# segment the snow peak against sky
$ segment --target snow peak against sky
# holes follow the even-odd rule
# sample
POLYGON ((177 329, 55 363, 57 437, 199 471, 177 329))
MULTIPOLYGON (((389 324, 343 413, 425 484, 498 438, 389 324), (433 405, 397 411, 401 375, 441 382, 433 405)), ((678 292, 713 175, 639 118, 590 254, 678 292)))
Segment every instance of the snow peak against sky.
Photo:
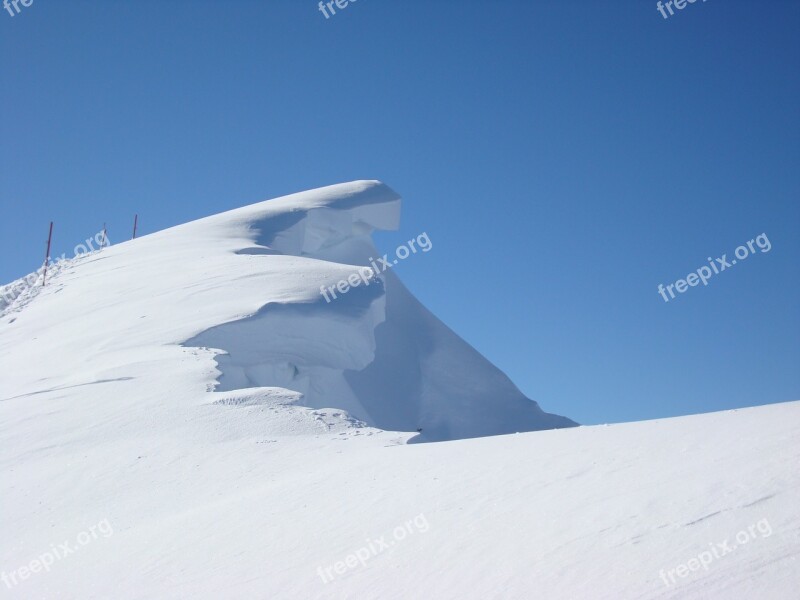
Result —
POLYGON ((11 114, 0 123, 0 143, 17 158, 0 171, 0 286, 19 279, 41 267, 49 221, 56 221, 53 256, 62 255, 106 220, 115 243, 130 237, 132 214, 140 213, 143 235, 262 199, 360 178, 380 176, 411 200, 400 231, 378 234, 380 256, 427 230, 438 249, 403 265, 403 282, 451 327, 500 366, 526 396, 551 399, 561 412, 582 423, 619 422, 729 409, 792 399, 800 387, 800 315, 795 309, 800 282, 792 275, 799 264, 800 178, 797 115, 800 63, 796 46, 800 2, 694 2, 665 20, 652 2, 604 4, 601 12, 588 0, 561 2, 457 2, 394 2, 362 1, 322 13, 317 2, 260 2, 229 0, 226 11, 204 10, 194 2, 160 2, 157 11, 126 10, 136 2, 36 0, 15 17, 0 18, 0 43, 7 58, 0 67, 0 98, 11 114), (760 233, 766 231, 776 250, 681 294, 675 288, 667 311, 656 286, 670 284, 727 251, 760 233), (770 358, 754 364, 746 355, 723 356, 716 348, 761 346, 770 358), (686 361, 729 373, 717 382, 685 367, 686 361), (751 326, 719 329, 706 316, 713 312, 724 322, 741 322, 744 315, 751 326), (347 69, 334 69, 319 56, 347 56, 347 69), (682 372, 683 394, 672 393, 669 373, 682 372), (654 70, 651 59, 669 47, 668 66, 654 70), (663 156, 681 156, 681 170, 664 169, 663 156), (573 376, 576 355, 585 367, 582 378, 573 376), (504 297, 501 311, 486 310, 504 297))
POLYGON ((306 600, 794 600, 800 587, 800 369, 800 143, 800 0, 700 2, 637 2, 470 0, 402 2, 339 0, 137 2, 129 0, 0 0, 0 103, 6 110, 0 126, 0 316, 0 589, 9 599, 306 600), (76 245, 106 222, 116 243, 109 246, 101 234, 76 245))
MULTIPOLYGON (((401 227, 400 195, 377 180, 361 180, 298 193, 220 213, 80 256, 52 275, 51 282, 0 310, 0 425, 0 468, 4 473, 0 576, 26 598, 50 597, 55 589, 65 598, 170 598, 241 598, 482 598, 592 600, 653 597, 674 590, 688 600, 761 597, 783 598, 798 585, 798 573, 785 565, 797 553, 796 534, 800 529, 794 491, 800 484, 800 403, 609 426, 583 427, 528 398, 501 371, 423 306, 390 268, 380 273, 384 285, 357 286, 328 304, 319 297, 319 284, 333 285, 379 254, 372 236, 401 227), (71 540, 104 514, 119 532, 101 542, 69 547, 69 554, 49 555, 53 540, 71 540)), ((430 238, 420 234, 413 247, 431 248, 430 238)))

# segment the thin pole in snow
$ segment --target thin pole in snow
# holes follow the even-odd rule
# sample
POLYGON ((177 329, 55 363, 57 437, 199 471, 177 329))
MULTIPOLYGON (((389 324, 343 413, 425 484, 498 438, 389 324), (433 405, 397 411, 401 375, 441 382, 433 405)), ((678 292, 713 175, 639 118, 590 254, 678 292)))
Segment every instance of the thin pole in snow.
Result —
POLYGON ((101 249, 107 245, 107 232, 106 223, 104 223, 103 228, 103 232, 101 245, 101 249))
POLYGON ((135 239, 136 237, 138 221, 138 214, 135 215, 133 231, 133 235, 132 239, 135 239))
POLYGON ((47 244, 46 254, 44 263, 43 280, 42 286, 44 287, 46 283, 47 268, 49 260, 50 254, 52 237, 53 229, 53 223, 51 220, 49 228, 49 234, 47 244))

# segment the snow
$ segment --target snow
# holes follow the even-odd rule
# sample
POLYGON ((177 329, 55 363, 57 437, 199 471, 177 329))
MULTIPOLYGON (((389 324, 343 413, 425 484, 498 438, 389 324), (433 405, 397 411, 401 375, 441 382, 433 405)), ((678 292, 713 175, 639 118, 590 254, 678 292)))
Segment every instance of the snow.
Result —
POLYGON ((334 286, 379 255, 370 233, 399 226, 400 198, 379 181, 360 181, 297 194, 209 217, 60 263, 45 288, 21 285, 10 305, 0 305, 0 576, 0 593, 10 598, 792 598, 800 587, 797 562, 799 537, 797 464, 800 451, 800 403, 607 427, 573 427, 571 420, 544 412, 495 367, 422 306, 391 271, 367 274, 369 282, 325 303, 319 286, 334 286), (749 539, 698 570, 677 569, 744 531, 749 539), (24 571, 55 552, 64 541, 77 549, 34 572, 24 571))
POLYGON ((395 192, 377 181, 361 181, 305 192, 212 216, 78 258, 65 273, 53 277, 50 286, 6 330, 0 342, 1 351, 38 341, 30 351, 45 363, 59 365, 48 370, 47 386, 37 381, 27 356, 12 352, 2 384, 7 396, 86 383, 81 365, 91 364, 101 380, 121 372, 139 383, 119 386, 176 385, 186 396, 201 380, 203 386, 214 383, 219 391, 276 386, 304 394, 301 403, 312 408, 339 408, 377 428, 422 432, 417 441, 444 440, 575 425, 570 420, 545 413, 526 397, 502 373, 421 306, 391 272, 369 274, 372 280, 327 303, 319 291, 357 272, 379 254, 369 235, 375 228, 397 228, 401 201, 395 192), (217 360, 187 365, 185 346, 211 350, 217 360), (135 366, 157 355, 164 373, 154 375, 135 366), (80 350, 73 348, 75 338, 80 337, 80 350))

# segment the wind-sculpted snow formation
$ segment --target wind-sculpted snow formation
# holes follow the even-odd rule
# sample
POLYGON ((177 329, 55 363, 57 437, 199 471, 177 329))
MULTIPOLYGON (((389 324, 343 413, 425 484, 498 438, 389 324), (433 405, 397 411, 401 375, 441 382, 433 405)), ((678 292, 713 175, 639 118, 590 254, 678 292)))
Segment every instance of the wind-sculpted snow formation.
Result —
MULTIPOLYGON (((435 441, 573 426, 572 420, 545 413, 515 387, 507 377, 424 308, 391 271, 372 268, 381 254, 372 243, 371 232, 399 227, 400 197, 378 181, 358 181, 300 193, 215 215, 94 252, 54 268, 47 287, 33 286, 0 312, 0 323, 6 325, 0 348, 7 350, 2 397, 16 397, 81 386, 85 398, 99 381, 115 398, 126 398, 131 384, 137 388, 137 408, 153 415, 168 408, 194 418, 191 398, 204 397, 203 405, 231 404, 230 392, 239 406, 275 406, 305 422, 306 409, 331 409, 343 428, 366 424, 384 430, 418 432, 414 441, 435 441), (43 364, 51 365, 46 387, 29 359, 12 350, 24 341, 43 364), (358 272, 362 284, 326 300, 319 291, 349 277, 358 272), (174 400, 154 407, 166 385, 174 400), (157 356, 162 368, 156 372, 143 366, 157 356), (70 343, 81 339, 78 352, 70 343)), ((279 419, 258 426, 274 428, 279 419)), ((291 431, 305 431, 304 426, 290 426, 291 431)))
MULTIPOLYGON (((319 276, 307 277, 303 296, 292 301, 279 298, 268 300, 253 316, 215 326, 188 340, 187 345, 214 348, 225 351, 217 359, 220 371, 218 392, 245 388, 278 387, 302 393, 301 403, 312 408, 336 407, 369 424, 383 429, 422 432, 416 440, 442 440, 562 427, 574 425, 570 420, 543 412, 536 403, 526 398, 501 372, 424 308, 390 270, 379 273, 369 267, 380 254, 370 238, 373 230, 398 228, 401 199, 388 187, 376 181, 361 181, 294 195, 217 216, 207 221, 224 228, 234 225, 248 229, 253 244, 236 250, 262 262, 274 261, 277 254, 303 258, 310 272, 319 271, 319 276), (320 280, 341 279, 340 274, 367 273, 359 286, 327 303, 320 294, 320 280)), ((302 277, 287 272, 284 277, 302 277)))
POLYGON ((476 438, 440 444, 407 444, 408 440, 440 440, 570 425, 569 420, 544 413, 495 368, 421 306, 390 270, 377 274, 361 269, 384 252, 373 247, 370 232, 399 226, 399 197, 379 182, 355 182, 268 201, 165 230, 60 263, 49 270, 46 288, 33 277, 0 289, 14 296, 0 311, 0 586, 8 598, 127 599, 309 598, 320 599, 493 598, 624 599, 795 598, 798 587, 800 402, 673 419, 476 438), (319 293, 355 272, 369 280, 327 303, 319 293), (352 568, 350 558, 377 539, 391 546, 352 568), (50 564, 42 561, 66 543, 76 550, 50 564), (710 557, 709 551, 728 541, 732 550, 710 557), (102 523, 101 536, 80 539, 102 523), (406 524, 425 523, 406 536, 406 524))

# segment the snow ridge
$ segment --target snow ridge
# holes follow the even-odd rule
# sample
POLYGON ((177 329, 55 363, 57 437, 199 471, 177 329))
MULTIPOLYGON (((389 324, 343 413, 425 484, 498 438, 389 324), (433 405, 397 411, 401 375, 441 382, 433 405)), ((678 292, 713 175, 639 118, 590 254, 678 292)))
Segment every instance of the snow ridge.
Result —
MULTIPOLYGON (((353 289, 329 304, 322 300, 316 282, 309 287, 301 302, 269 302, 247 317, 210 328, 187 340, 185 346, 218 349, 217 364, 220 373, 216 388, 218 392, 274 386, 300 393, 299 403, 310 408, 342 408, 357 419, 382 429, 421 432, 415 441, 434 441, 573 426, 569 419, 545 413, 510 382, 507 377, 432 315, 413 296, 393 273, 372 274, 374 284, 353 289)), ((330 273, 355 273, 380 255, 370 236, 375 229, 396 229, 399 223, 400 199, 394 191, 378 181, 360 181, 284 198, 210 218, 218 227, 236 225, 247 230, 251 243, 234 251, 267 262, 279 255, 292 255, 330 273)))

